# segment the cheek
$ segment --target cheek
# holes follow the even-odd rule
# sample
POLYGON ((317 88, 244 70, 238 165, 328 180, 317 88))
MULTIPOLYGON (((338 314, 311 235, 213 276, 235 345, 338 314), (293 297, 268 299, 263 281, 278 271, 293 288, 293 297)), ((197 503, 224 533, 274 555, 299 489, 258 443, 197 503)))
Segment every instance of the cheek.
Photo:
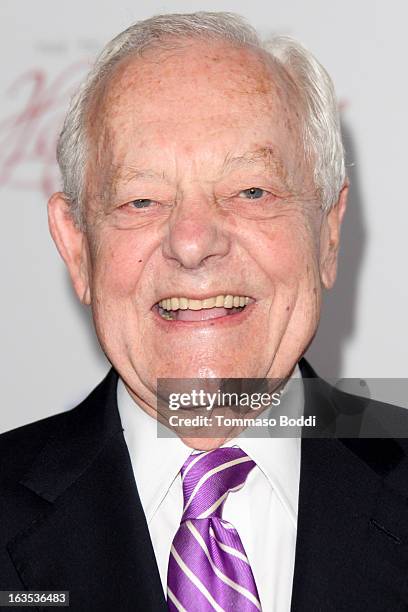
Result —
POLYGON ((315 284, 318 276, 318 259, 315 238, 313 232, 304 220, 294 219, 276 220, 272 227, 263 229, 258 235, 252 246, 252 252, 256 254, 257 263, 275 286, 280 284, 293 289, 305 284, 315 284))
POLYGON ((102 294, 105 300, 108 296, 119 300, 135 294, 135 290, 142 276, 149 254, 149 248, 148 241, 139 239, 140 237, 130 235, 130 232, 116 231, 103 237, 94 253, 92 265, 93 270, 92 283, 95 296, 102 294))

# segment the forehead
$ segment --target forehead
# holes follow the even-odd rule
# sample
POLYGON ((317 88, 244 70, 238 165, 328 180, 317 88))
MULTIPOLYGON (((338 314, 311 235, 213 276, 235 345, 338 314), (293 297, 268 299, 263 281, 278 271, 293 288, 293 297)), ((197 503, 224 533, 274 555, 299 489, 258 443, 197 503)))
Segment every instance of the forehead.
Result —
POLYGON ((136 157, 153 155, 160 159, 166 152, 183 151, 186 155, 199 154, 216 162, 218 152, 221 160, 227 155, 259 149, 266 145, 279 150, 284 140, 286 146, 295 146, 299 135, 299 112, 292 82, 286 73, 261 51, 233 46, 228 43, 186 40, 164 50, 150 49, 141 56, 127 58, 118 65, 113 73, 100 88, 91 113, 90 131, 97 153, 97 165, 108 164, 120 165, 136 157))

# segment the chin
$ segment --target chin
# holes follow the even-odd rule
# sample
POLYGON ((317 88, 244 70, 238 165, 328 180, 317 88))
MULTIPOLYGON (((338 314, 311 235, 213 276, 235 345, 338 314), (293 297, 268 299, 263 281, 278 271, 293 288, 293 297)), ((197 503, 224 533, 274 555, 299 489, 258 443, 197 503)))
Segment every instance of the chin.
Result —
POLYGON ((249 378, 260 378, 266 375, 267 369, 267 365, 262 368, 243 363, 237 363, 236 365, 223 361, 223 363, 212 363, 206 360, 205 364, 184 364, 180 367, 171 368, 171 374, 167 368, 167 374, 157 374, 162 377, 187 378, 249 378))

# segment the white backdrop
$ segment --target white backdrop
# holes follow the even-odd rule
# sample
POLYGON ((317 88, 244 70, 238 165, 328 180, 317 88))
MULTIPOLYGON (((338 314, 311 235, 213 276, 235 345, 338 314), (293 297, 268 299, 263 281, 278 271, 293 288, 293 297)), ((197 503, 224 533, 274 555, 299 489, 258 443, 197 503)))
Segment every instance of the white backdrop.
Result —
POLYGON ((178 1, 138 3, 125 0, 73 0, 69 2, 2 0, 0 7, 0 168, 2 294, 1 339, 2 406, 0 432, 71 407, 94 387, 108 369, 107 361, 98 349, 87 311, 76 303, 63 266, 49 236, 46 217, 46 198, 58 182, 54 159, 55 136, 71 92, 90 59, 107 40, 134 21, 161 12, 188 12, 198 10, 229 10, 245 15, 262 34, 287 33, 297 37, 320 59, 334 79, 341 105, 352 188, 344 229, 339 278, 336 288, 327 296, 320 328, 308 356, 319 373, 328 377, 408 377, 407 322, 407 250, 408 209, 406 192, 407 164, 406 144, 408 140, 406 59, 408 50, 406 27, 408 8, 404 2, 373 0, 345 0, 335 3, 324 0, 295 0, 187 2, 178 1))

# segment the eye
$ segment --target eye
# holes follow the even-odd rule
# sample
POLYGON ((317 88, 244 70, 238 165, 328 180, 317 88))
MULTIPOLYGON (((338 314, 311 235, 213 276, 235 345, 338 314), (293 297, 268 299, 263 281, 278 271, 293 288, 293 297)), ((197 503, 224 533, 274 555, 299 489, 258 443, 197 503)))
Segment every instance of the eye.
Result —
POLYGON ((263 197, 264 195, 268 193, 264 189, 256 187, 253 187, 243 190, 239 193, 239 197, 243 198, 252 199, 259 199, 263 197))
POLYGON ((149 207, 154 203, 153 200, 142 198, 144 199, 137 199, 130 202, 129 201, 129 206, 138 209, 148 208, 149 207))

